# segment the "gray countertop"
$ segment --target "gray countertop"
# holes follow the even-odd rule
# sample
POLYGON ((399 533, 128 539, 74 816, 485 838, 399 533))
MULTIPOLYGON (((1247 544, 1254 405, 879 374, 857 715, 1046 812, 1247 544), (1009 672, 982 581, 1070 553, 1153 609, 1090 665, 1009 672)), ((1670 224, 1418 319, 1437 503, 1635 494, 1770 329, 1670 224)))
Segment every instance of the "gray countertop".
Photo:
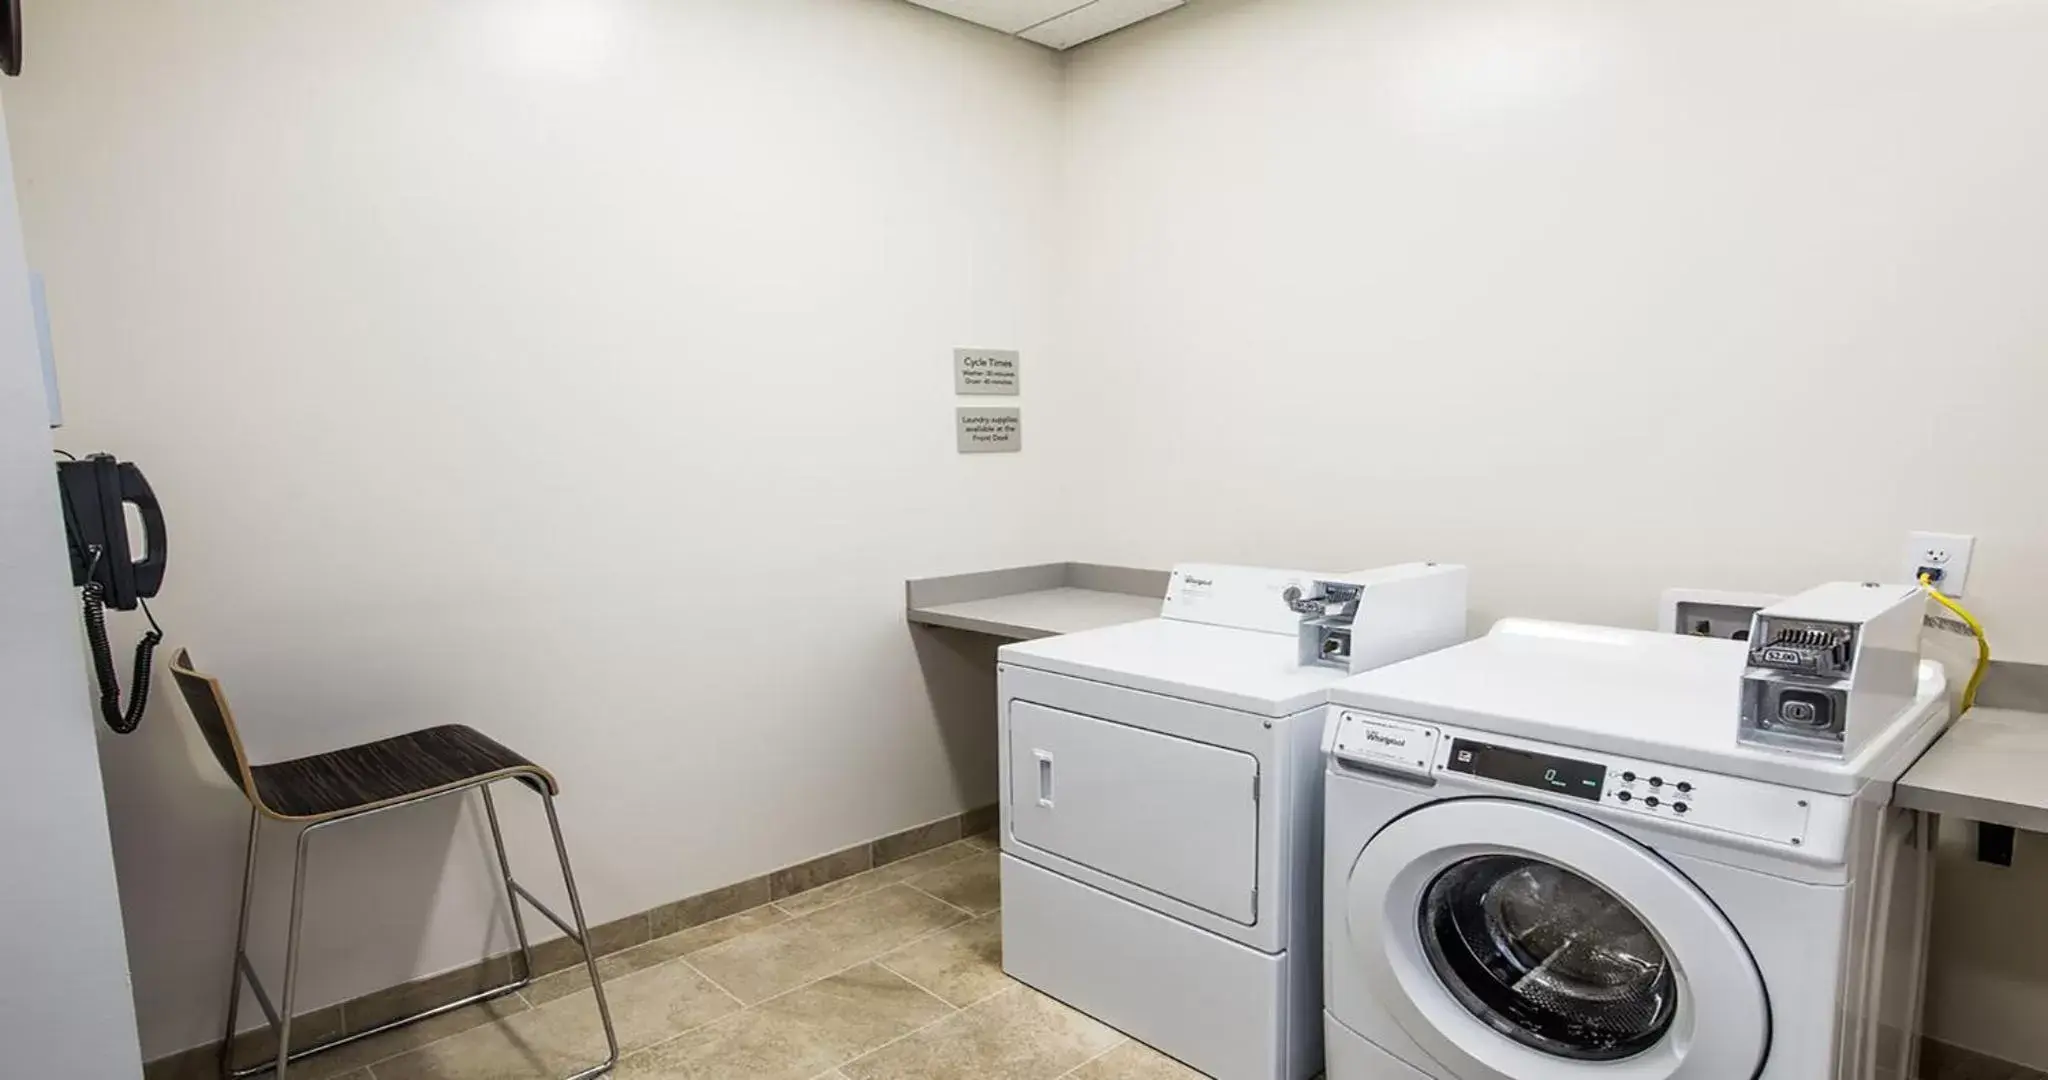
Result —
POLYGON ((1964 714, 1899 781, 1894 801, 1906 808, 2048 834, 2048 713, 1979 706, 1964 714))
POLYGON ((1055 563, 908 581, 906 585, 906 618, 911 623, 983 633, 1010 640, 1024 640, 1082 631, 1155 617, 1160 613, 1168 576, 1166 572, 1080 563, 1055 563))

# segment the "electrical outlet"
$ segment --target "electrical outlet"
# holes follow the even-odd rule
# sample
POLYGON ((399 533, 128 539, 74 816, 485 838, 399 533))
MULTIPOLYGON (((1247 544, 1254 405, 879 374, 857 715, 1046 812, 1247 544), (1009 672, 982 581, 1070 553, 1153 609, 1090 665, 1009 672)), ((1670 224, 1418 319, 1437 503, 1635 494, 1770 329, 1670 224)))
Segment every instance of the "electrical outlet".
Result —
POLYGON ((1933 573, 1938 589, 1945 595, 1958 598, 1964 595, 1973 555, 1975 538, 1967 534, 1914 533, 1909 535, 1904 560, 1907 579, 1917 581, 1922 573, 1933 573))

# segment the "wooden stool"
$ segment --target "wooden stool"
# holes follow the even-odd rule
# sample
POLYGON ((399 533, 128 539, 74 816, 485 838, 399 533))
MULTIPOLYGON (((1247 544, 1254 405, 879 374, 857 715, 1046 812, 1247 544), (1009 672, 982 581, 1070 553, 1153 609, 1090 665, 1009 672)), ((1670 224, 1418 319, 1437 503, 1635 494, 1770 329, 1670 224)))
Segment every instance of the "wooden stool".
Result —
POLYGON ((251 816, 225 1037, 221 1048, 221 1076, 240 1080, 274 1070, 278 1080, 285 1080, 288 1063, 457 1009, 508 994, 532 983, 533 956, 518 902, 523 898, 581 946, 609 1049, 609 1058, 566 1079, 583 1080, 608 1072, 620 1060, 618 1045, 554 803, 559 786, 550 773, 469 726, 446 725, 276 764, 250 765, 219 681, 195 669, 188 651, 180 649, 170 668, 199 728, 223 770, 251 803, 251 816), (520 972, 514 982, 297 1051, 289 1050, 309 840, 316 831, 344 822, 472 790, 481 792, 519 944, 520 972), (274 1008, 246 953, 260 822, 264 818, 299 826, 281 1004, 274 1008), (539 794, 546 809, 574 923, 563 920, 512 877, 489 785, 514 778, 539 794), (277 1059, 240 1071, 233 1069, 233 1049, 243 976, 277 1036, 277 1059))

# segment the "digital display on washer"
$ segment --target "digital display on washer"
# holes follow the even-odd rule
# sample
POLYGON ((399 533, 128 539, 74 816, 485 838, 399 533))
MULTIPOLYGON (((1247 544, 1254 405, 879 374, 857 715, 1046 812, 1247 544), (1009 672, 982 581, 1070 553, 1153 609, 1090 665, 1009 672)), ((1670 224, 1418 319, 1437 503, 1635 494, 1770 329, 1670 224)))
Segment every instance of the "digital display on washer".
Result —
POLYGON ((1547 791, 1598 802, 1601 798, 1607 769, 1601 765, 1462 739, 1454 739, 1447 768, 1451 771, 1534 789, 1547 791))

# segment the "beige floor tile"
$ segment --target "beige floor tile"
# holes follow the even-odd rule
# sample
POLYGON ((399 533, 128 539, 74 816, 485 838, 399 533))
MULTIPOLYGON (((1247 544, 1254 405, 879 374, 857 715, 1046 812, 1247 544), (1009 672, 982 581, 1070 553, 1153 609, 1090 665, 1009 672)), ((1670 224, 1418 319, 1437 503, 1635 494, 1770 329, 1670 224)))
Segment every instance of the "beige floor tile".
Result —
MULTIPOLYGON (((600 976, 609 984, 616 979, 669 961, 786 920, 788 916, 770 904, 758 908, 686 930, 598 959, 600 976)), ((589 987, 587 969, 581 964, 537 980, 522 993, 536 1006, 589 987)))
POLYGON ((1204 1080, 1204 1075, 1137 1041, 1127 1041, 1108 1053, 1085 1064, 1071 1074, 1070 1080, 1204 1080))
MULTIPOLYGON (((606 982, 607 999, 623 1054, 630 1053, 674 1037, 737 1011, 739 1003, 693 968, 687 960, 676 960, 606 982)), ((571 1016, 581 1016, 594 1028, 599 1021, 591 994, 586 990, 541 1007, 572 1006, 571 1016)))
POLYGON ((1057 1002, 1020 986, 929 1026, 841 1068, 851 1080, 1053 1080, 1121 1042, 1124 1036, 1057 1002))
POLYGON ((1000 905, 1000 856, 992 852, 983 852, 910 879, 911 886, 972 913, 979 914, 998 909, 1000 905))
POLYGON ((903 979, 870 963, 816 982, 636 1055, 620 1065, 617 1080, 721 1080, 744 1077, 750 1080, 806 1080, 948 1014, 949 1007, 903 979))
POLYGON ((977 849, 961 841, 916 855, 777 901, 775 905, 791 915, 802 915, 922 874, 974 855, 977 849))
POLYGON ((694 953, 688 962, 749 1005, 875 958, 934 931, 965 921, 963 913, 922 893, 901 885, 893 885, 694 953))
POLYGON ((925 938, 884 956, 879 963, 955 1006, 964 1007, 984 999, 1013 985, 1002 969, 1000 912, 992 912, 925 938))
POLYGON ((995 851, 1000 850, 1000 835, 994 831, 987 831, 965 837, 962 842, 976 847, 982 850, 995 851))
POLYGON ((687 929, 659 940, 671 943, 669 947, 686 956, 710 947, 786 920, 787 915, 770 904, 764 904, 753 909, 687 929))
POLYGON ((529 1004, 517 995, 510 995, 448 1013, 329 1051, 292 1065, 287 1072, 291 1080, 334 1080, 354 1071, 486 1024, 498 1022, 527 1010, 529 1004))
POLYGON ((484 1025, 374 1065, 374 1075, 377 1080, 547 1080, 602 1062, 606 1053, 605 1041, 587 992, 516 1014, 501 1022, 484 1025))
MULTIPOLYGON (((602 1061, 607 1049, 592 993, 584 990, 374 1065, 376 1080, 547 1080, 602 1061)), ((737 1011, 738 1004, 682 961, 678 960, 606 982, 607 996, 623 1055, 665 1040, 737 1011)))

